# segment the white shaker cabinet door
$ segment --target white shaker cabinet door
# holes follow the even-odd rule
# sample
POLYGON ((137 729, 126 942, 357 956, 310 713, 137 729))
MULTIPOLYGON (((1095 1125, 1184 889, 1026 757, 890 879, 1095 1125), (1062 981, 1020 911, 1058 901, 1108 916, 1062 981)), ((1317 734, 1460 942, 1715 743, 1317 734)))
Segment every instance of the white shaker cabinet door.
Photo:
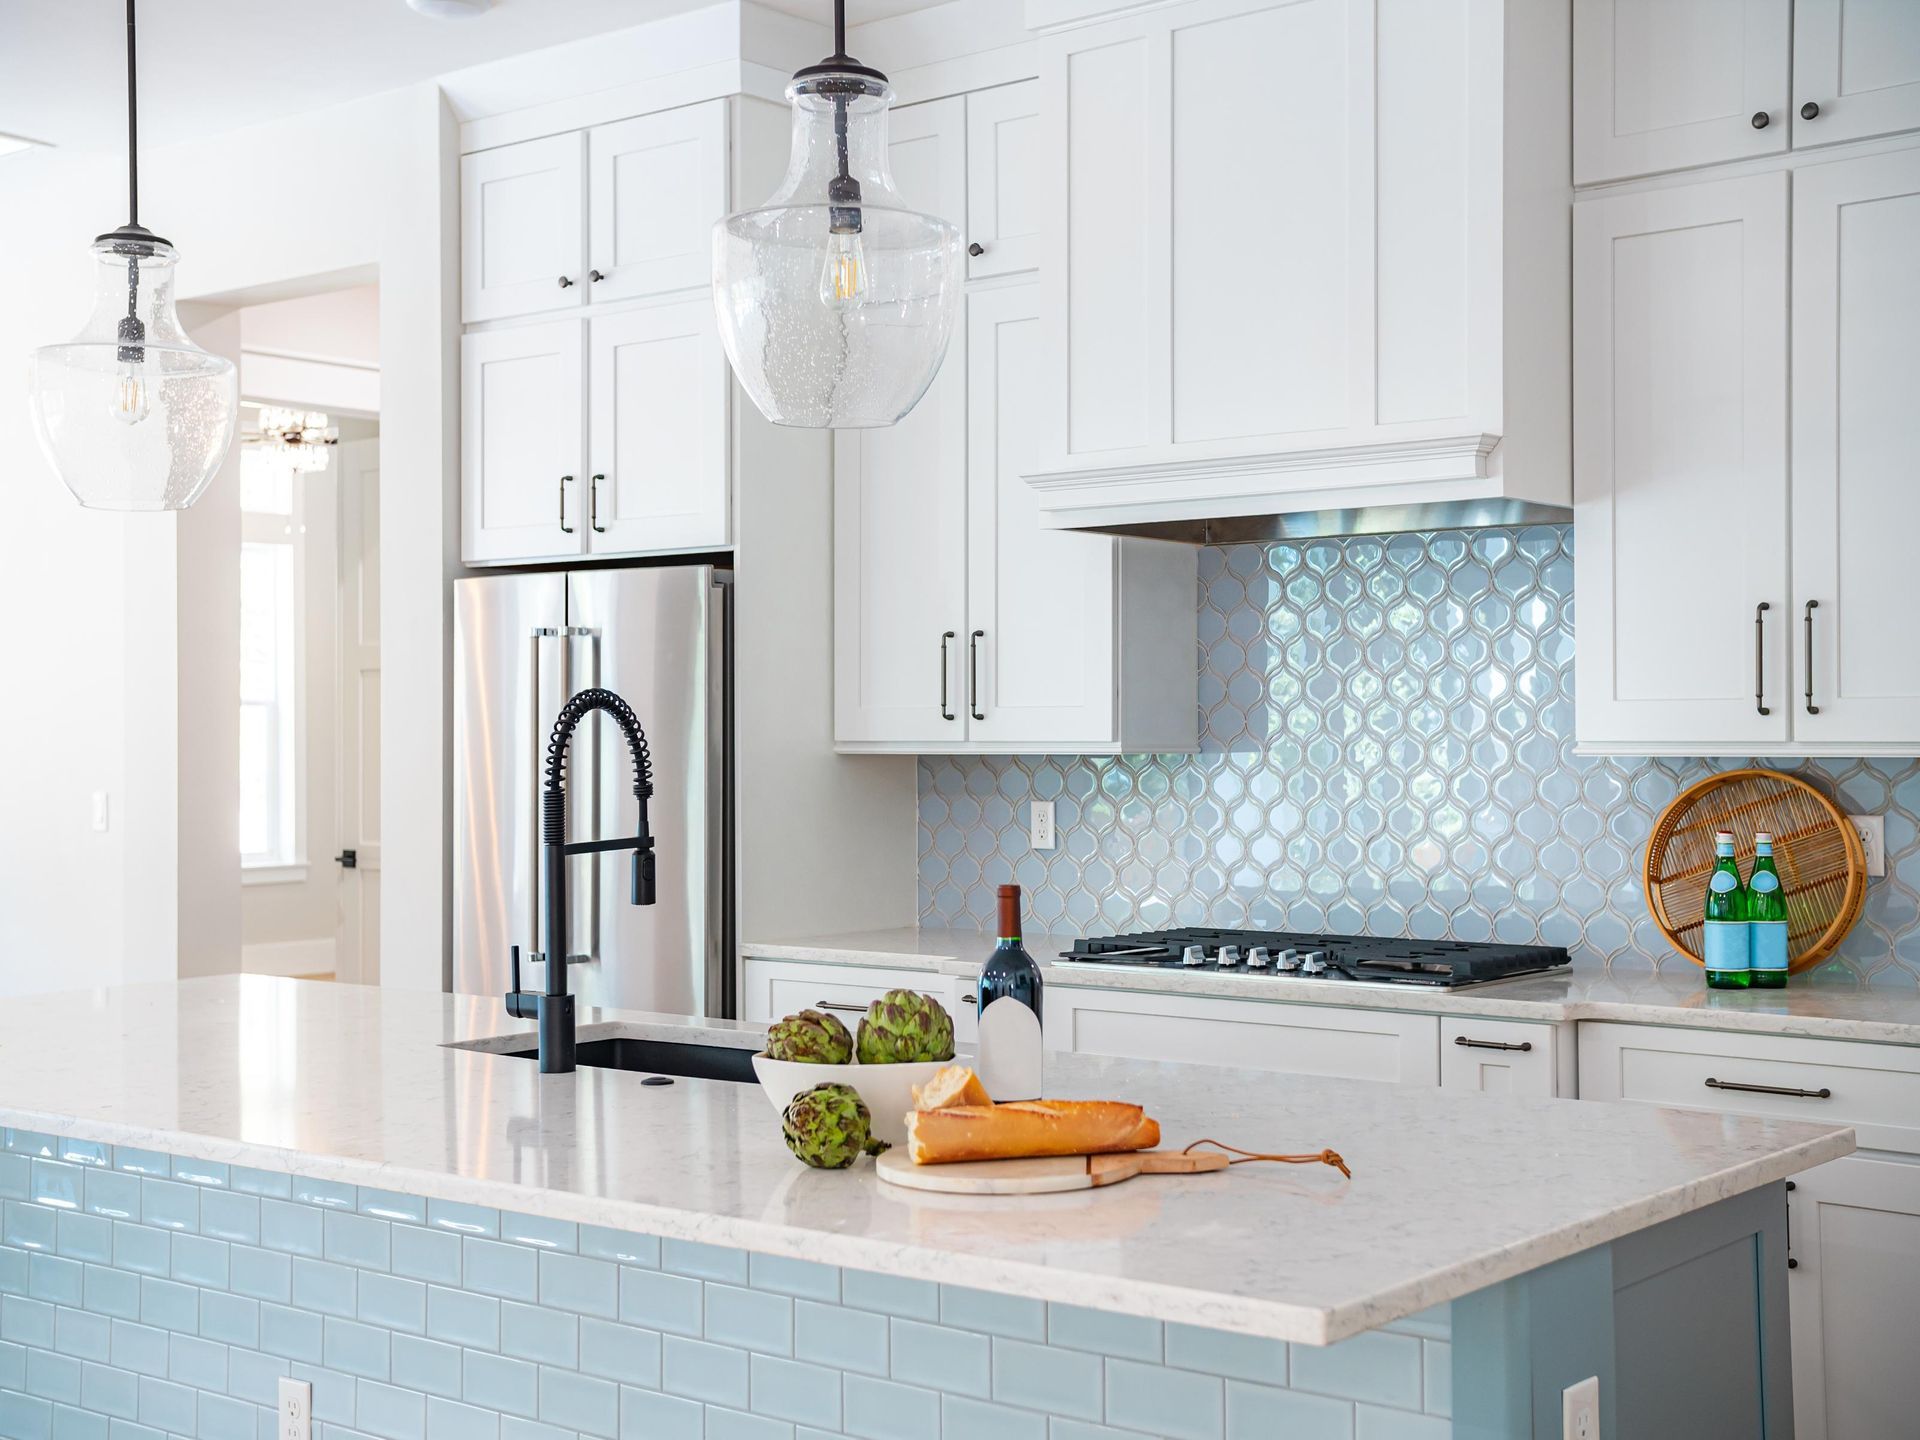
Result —
POLYGON ((592 300, 602 301, 708 287, 711 277, 712 227, 726 212, 727 156, 726 101, 716 100, 596 127, 589 134, 589 208, 590 226, 588 286, 592 300))
POLYGON ((1920 151, 1906 150, 1799 168, 1794 177, 1793 329, 1793 628, 1797 673, 1791 702, 1795 737, 1805 741, 1889 746, 1920 754, 1920 649, 1913 628, 1913 537, 1920 533, 1920 151))
POLYGON ((1583 184, 1781 152, 1796 132, 1789 120, 1789 71, 1793 50, 1794 5, 1788 0, 1574 0, 1574 181, 1583 184))
POLYGON ((462 556, 468 564, 574 556, 584 552, 587 526, 582 465, 583 394, 582 377, 583 324, 572 319, 462 336, 462 556))
POLYGON ((598 554, 699 549, 723 546, 729 541, 728 370, 710 299, 702 294, 698 299, 593 318, 590 329, 591 471, 586 480, 586 522, 590 552, 598 554))
POLYGON ((1701 754, 1749 753, 1789 738, 1787 542, 1787 175, 1776 173, 1579 202, 1575 207, 1574 306, 1574 462, 1577 626, 1577 736, 1582 745, 1631 751, 1637 745, 1697 745, 1701 754))
POLYGON ((462 319, 468 323, 575 307, 590 297, 584 266, 584 133, 572 132, 468 154, 461 159, 462 319))
POLYGON ((1793 138, 1795 148, 1920 129, 1920 5, 1911 0, 1796 0, 1794 11, 1794 67, 1793 138))
POLYGON ((971 93, 967 98, 967 133, 968 277, 976 279, 1034 269, 1038 265, 1040 244, 1040 82, 1030 80, 971 93))

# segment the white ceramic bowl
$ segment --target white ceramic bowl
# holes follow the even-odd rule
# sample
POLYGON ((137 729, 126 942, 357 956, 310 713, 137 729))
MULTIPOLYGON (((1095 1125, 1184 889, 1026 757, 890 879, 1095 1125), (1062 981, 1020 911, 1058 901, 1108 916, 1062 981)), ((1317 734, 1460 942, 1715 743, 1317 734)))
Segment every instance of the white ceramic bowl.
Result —
POLYGON ((870 1112, 873 1136, 894 1146, 906 1143, 905 1118, 913 1106, 913 1087, 923 1084, 952 1061, 913 1062, 879 1065, 844 1064, 840 1065, 777 1061, 759 1052, 753 1056, 753 1067, 761 1086, 777 1114, 783 1113, 792 1096, 822 1083, 849 1084, 860 1095, 870 1112))

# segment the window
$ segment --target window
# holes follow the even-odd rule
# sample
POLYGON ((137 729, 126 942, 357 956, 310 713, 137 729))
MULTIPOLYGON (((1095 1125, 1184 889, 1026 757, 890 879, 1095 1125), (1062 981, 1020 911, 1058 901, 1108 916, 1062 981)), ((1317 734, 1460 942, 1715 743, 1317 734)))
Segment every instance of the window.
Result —
POLYGON ((269 452, 247 448, 241 456, 239 840, 243 868, 283 867, 301 863, 304 801, 303 725, 304 619, 302 599, 304 563, 300 506, 302 475, 293 474, 269 452))

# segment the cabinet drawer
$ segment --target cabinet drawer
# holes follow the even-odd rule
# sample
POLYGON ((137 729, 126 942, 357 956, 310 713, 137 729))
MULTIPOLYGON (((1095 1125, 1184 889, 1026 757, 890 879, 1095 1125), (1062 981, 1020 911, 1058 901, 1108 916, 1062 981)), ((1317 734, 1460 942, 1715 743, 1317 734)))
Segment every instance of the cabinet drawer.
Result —
POLYGON ((953 1017, 957 1043, 972 1044, 977 1035, 973 1004, 974 986, 962 977, 902 968, 849 966, 749 958, 744 962, 743 1019, 768 1023, 807 1008, 826 1009, 853 1030, 871 1003, 891 989, 903 988, 934 997, 953 1017))
POLYGON ((1045 1022, 1048 1048, 1084 1053, 1432 1086, 1438 1082, 1437 1017, 1317 1006, 1304 1006, 1129 991, 1108 991, 1055 985, 1046 991, 1045 1022))
POLYGON ((1579 1026, 1579 1093, 1585 1099, 1614 1099, 1853 1125, 1861 1147, 1920 1153, 1920 1048, 1792 1037, 1748 1035, 1592 1022, 1579 1026))
POLYGON ((1447 1016, 1439 1019, 1439 1063, 1442 1088, 1544 1097, 1571 1094, 1571 1026, 1447 1016))

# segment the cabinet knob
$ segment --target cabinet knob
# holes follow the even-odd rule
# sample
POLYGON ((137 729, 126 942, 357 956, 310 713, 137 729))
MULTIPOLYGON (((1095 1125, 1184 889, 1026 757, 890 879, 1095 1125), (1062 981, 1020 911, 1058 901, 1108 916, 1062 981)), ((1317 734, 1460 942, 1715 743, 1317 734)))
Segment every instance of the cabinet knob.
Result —
POLYGON ((968 254, 973 257, 979 257, 985 253, 985 247, 980 243, 976 241, 968 245, 968 254))
POLYGON ((1802 105, 1799 113, 1801 118, 1805 120, 1814 120, 1820 113, 1820 106, 1815 102, 1809 101, 1802 105))
POLYGON ((1751 118, 1751 126, 1757 130, 1767 128, 1770 123, 1770 114, 1765 111, 1756 111, 1751 118))
POLYGON ((596 269, 589 270, 589 282, 597 283, 605 279, 604 274, 596 269))
POLYGON ((560 288, 570 288, 575 284, 574 280, 570 277, 563 275, 558 278, 558 284, 560 288))

